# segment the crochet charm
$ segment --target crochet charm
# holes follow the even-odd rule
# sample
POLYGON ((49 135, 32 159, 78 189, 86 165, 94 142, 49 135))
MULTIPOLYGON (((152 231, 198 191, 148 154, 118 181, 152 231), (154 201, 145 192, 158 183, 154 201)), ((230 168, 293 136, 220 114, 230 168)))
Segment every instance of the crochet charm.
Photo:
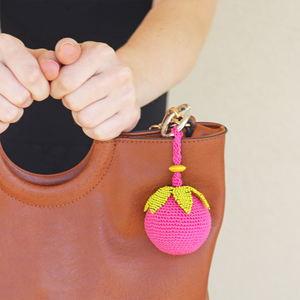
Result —
POLYGON ((172 186, 166 186, 159 189, 149 198, 145 206, 144 210, 146 214, 144 223, 146 232, 149 238, 156 247, 163 252, 174 255, 182 255, 191 253, 199 249, 208 237, 211 227, 211 217, 209 212, 210 208, 208 203, 203 194, 192 187, 188 186, 182 186, 181 173, 185 170, 184 166, 180 165, 181 161, 181 140, 183 133, 178 131, 176 126, 171 129, 174 135, 173 148, 173 158, 175 165, 168 168, 174 173, 172 181, 172 186))

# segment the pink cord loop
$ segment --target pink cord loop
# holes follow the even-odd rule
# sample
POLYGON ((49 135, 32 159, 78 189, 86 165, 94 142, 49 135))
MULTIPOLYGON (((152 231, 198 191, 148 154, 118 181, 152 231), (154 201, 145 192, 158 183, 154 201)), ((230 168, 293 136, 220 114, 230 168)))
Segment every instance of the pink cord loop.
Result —
MULTIPOLYGON (((180 165, 181 163, 182 156, 181 155, 181 141, 183 134, 183 133, 181 130, 179 133, 177 126, 174 126, 171 131, 174 135, 173 146, 173 160, 175 165, 180 165)), ((181 173, 179 172, 175 172, 172 178, 172 184, 175 188, 176 187, 182 186, 181 173)))

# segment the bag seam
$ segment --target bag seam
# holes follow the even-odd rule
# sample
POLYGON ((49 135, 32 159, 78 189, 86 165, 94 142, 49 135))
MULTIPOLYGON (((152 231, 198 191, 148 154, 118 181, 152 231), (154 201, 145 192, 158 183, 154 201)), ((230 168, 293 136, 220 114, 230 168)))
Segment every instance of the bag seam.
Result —
MULTIPOLYGON (((119 140, 118 143, 171 143, 174 141, 172 140, 162 140, 158 141, 148 140, 135 140, 133 141, 119 140)), ((182 140, 182 143, 196 143, 207 142, 214 141, 214 140, 223 138, 226 137, 222 135, 220 136, 211 138, 207 138, 196 141, 190 140, 182 140)))

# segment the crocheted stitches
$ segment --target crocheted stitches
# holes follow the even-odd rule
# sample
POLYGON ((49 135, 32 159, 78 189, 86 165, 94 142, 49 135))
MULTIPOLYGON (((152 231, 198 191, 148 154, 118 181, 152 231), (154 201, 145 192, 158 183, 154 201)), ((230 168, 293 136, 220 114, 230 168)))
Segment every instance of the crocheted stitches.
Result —
POLYGON ((163 252, 174 255, 182 255, 191 253, 197 250, 204 243, 208 236, 211 228, 211 217, 209 212, 202 201, 199 201, 198 197, 193 194, 192 197, 193 205, 190 214, 188 214, 179 207, 178 203, 172 195, 169 197, 164 206, 157 210, 155 214, 152 214, 150 210, 147 211, 144 226, 145 224, 145 229, 149 238, 156 247, 163 252))

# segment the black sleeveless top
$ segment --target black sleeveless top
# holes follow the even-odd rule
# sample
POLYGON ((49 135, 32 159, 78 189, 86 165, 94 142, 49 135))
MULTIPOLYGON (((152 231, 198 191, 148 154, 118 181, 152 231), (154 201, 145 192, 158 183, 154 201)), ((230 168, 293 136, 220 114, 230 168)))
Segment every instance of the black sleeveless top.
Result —
MULTIPOLYGON (((1 28, 3 33, 7 33, 18 38, 30 49, 45 48, 53 51, 57 42, 64 37, 74 38, 77 42, 94 41, 106 43, 116 50, 124 44, 139 25, 151 7, 152 0, 121 1, 111 0, 104 1, 100 0, 18 0, 1 0, 1 28)), ((75 166, 84 158, 91 146, 92 140, 84 134, 81 128, 74 121, 70 111, 63 106, 61 101, 53 99, 50 95, 46 100, 39 102, 34 101, 30 107, 26 108, 22 117, 17 123, 11 124, 7 130, 0 135, 1 142, 4 150, 10 159, 20 167, 28 171, 41 174, 50 174, 62 172, 75 166)), ((147 130, 149 126, 160 123, 164 115, 166 102, 166 94, 142 108, 142 118, 134 130, 147 130)))

